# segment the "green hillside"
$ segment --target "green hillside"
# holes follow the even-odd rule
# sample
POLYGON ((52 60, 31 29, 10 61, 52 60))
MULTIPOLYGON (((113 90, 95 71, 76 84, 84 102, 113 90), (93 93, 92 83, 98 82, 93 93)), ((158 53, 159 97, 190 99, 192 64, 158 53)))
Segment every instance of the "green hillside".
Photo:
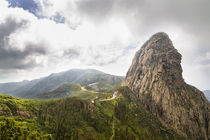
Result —
POLYGON ((28 99, 40 94, 52 91, 53 90, 57 87, 63 84, 67 83, 84 85, 88 85, 94 83, 100 83, 99 87, 101 88, 99 89, 106 89, 114 86, 121 83, 124 79, 124 77, 122 76, 118 76, 107 74, 97 70, 93 69, 70 69, 70 70, 63 72, 58 73, 54 73, 46 77, 41 78, 30 81, 26 81, 9 83, 0 83, 0 94, 5 94, 14 95, 15 97, 28 98, 28 99))
POLYGON ((54 90, 40 94, 39 94, 33 97, 36 99, 55 99, 69 97, 79 97, 83 99, 94 99, 99 98, 97 99, 108 97, 106 96, 110 96, 110 93, 104 92, 98 92, 91 88, 91 89, 86 86, 81 87, 81 86, 82 85, 78 84, 65 83, 59 86, 54 90))
POLYGON ((135 100, 134 94, 126 87, 121 87, 116 89, 118 92, 116 99, 106 101, 95 100, 94 104, 90 99, 83 99, 76 97, 67 98, 56 100, 32 100, 16 98, 6 95, 0 95, 0 140, 11 140, 15 139, 19 140, 36 139, 58 140, 85 139, 96 139, 100 140, 111 139, 124 140, 128 139, 155 140, 162 140, 166 139, 170 140, 177 139, 183 139, 170 130, 166 129, 155 117, 148 112, 140 102, 135 100))

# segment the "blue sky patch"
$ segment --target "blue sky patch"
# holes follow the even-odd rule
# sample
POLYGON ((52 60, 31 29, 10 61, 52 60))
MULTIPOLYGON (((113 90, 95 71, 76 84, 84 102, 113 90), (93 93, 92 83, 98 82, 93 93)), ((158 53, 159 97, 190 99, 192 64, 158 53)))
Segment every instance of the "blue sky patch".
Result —
POLYGON ((9 7, 16 7, 23 8, 25 10, 30 11, 28 12, 35 14, 33 15, 37 16, 36 11, 37 11, 39 6, 38 5, 34 0, 7 0, 9 3, 9 7))
POLYGON ((65 17, 64 17, 59 13, 57 11, 56 15, 51 18, 53 20, 57 23, 65 23, 65 17))
MULTIPOLYGON (((41 18, 45 18, 44 16, 37 14, 37 12, 39 9, 39 4, 33 0, 7 0, 9 3, 9 7, 14 7, 12 8, 17 7, 22 8, 27 11, 28 11, 36 16, 36 17, 41 18)), ((57 14, 49 19, 53 20, 57 23, 65 23, 65 18, 59 13, 55 13, 57 14)))

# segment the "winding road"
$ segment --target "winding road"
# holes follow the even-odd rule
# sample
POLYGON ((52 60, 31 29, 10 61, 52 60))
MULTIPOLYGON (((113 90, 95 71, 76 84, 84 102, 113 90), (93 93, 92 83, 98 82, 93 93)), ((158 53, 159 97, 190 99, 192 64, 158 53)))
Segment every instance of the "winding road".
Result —
POLYGON ((108 99, 98 100, 99 102, 108 101, 115 99, 117 97, 117 93, 119 92, 115 91, 111 98, 108 99))

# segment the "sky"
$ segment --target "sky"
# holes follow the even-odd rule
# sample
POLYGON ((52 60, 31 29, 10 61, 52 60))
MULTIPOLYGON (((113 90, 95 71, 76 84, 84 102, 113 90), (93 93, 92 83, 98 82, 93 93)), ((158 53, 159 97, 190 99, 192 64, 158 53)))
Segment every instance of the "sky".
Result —
POLYGON ((210 35, 210 0, 177 0, 175 1, 163 0, 71 0, 0 0, 0 83, 34 79, 73 68, 94 68, 110 74, 119 75, 125 75, 131 63, 135 53, 143 44, 149 37, 157 32, 163 32, 167 33, 173 42, 174 46, 182 55, 182 59, 183 75, 186 82, 197 87, 202 90, 206 89, 210 89, 210 47, 209 43, 210 35))

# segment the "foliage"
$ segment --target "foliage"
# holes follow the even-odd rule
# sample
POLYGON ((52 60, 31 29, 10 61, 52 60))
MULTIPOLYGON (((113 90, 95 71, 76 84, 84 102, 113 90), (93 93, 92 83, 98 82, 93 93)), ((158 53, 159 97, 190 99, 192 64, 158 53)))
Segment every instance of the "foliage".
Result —
MULTIPOLYGON (((126 87, 119 86, 111 90, 113 92, 118 91, 117 97, 113 100, 105 101, 101 102, 97 100, 93 104, 89 98, 83 99, 75 97, 53 100, 31 100, 16 98, 6 95, 0 95, 0 140, 15 139, 21 140, 34 139, 53 139, 58 140, 81 139, 94 139, 99 140, 114 139, 125 140, 129 139, 158 140, 171 139, 169 140, 183 139, 174 132, 165 128, 151 113, 147 111, 141 103, 137 100, 132 92, 126 87)), ((110 94, 106 94, 98 93, 100 97, 98 98, 104 98, 110 96, 110 94)), ((94 91, 85 91, 79 90, 80 95, 90 92, 92 95, 94 91)))
POLYGON ((52 140, 52 135, 50 134, 43 134, 41 130, 40 130, 38 125, 33 121, 35 120, 26 120, 22 118, 16 117, 18 118, 4 117, 0 117, 0 140, 13 140, 11 139, 22 140, 32 139, 41 140, 39 139, 46 140, 52 140))

